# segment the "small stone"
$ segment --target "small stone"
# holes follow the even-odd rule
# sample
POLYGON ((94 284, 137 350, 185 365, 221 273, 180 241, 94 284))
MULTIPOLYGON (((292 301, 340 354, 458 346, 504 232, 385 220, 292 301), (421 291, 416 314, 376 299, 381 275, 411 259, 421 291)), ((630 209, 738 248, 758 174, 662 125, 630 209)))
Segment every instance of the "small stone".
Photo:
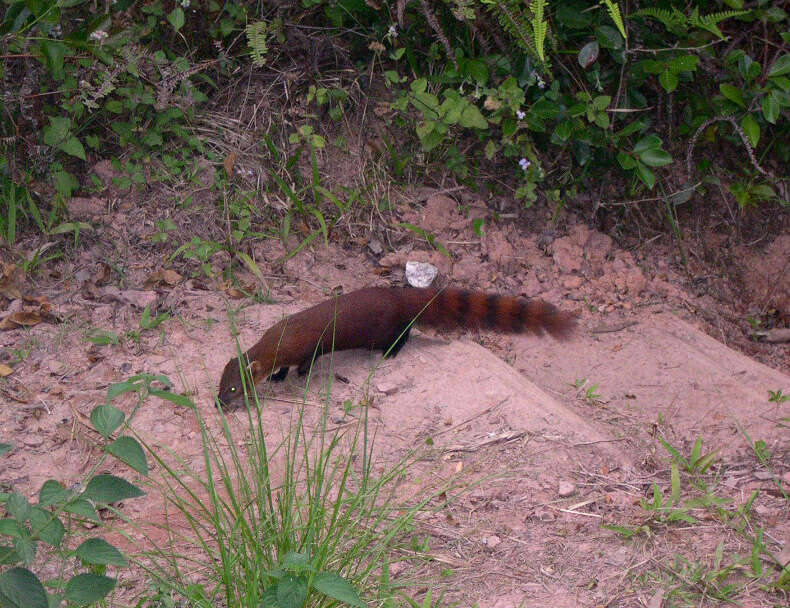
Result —
POLYGON ((382 243, 379 239, 375 238, 368 243, 368 247, 374 255, 380 255, 384 249, 382 243))
POLYGON ((558 485, 558 495, 563 498, 569 497, 575 493, 576 489, 575 485, 571 482, 567 481, 561 481, 558 485))
POLYGON ((535 515, 539 521, 546 523, 552 522, 556 520, 556 516, 551 510, 547 509, 543 509, 536 511, 535 515))
POLYGON ((28 447, 35 448, 39 447, 44 443, 44 439, 41 435, 28 433, 24 436, 23 443, 28 447))
POLYGON ((571 276, 563 279, 563 285, 565 289, 577 289, 581 287, 583 283, 582 277, 578 276, 571 276))
POLYGON ((377 390, 386 395, 391 395, 396 393, 399 389, 399 385, 394 382, 382 380, 376 384, 377 390))
POLYGON ((784 473, 782 477, 783 481, 786 486, 790 486, 790 471, 788 471, 784 473))
POLYGON ((493 549, 501 543, 501 539, 495 535, 491 535, 483 538, 483 543, 487 545, 488 547, 493 549))
POLYGON ((407 261, 405 267, 405 274, 407 282, 414 287, 425 288, 431 285, 438 273, 438 269, 431 264, 423 262, 411 261, 407 261))

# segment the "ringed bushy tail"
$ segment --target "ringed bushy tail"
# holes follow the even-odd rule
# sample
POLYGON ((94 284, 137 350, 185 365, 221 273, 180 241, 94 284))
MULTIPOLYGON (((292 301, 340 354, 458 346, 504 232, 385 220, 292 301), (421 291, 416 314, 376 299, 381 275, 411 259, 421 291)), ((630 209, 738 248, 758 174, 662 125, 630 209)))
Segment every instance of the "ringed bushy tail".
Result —
POLYGON ((576 323, 576 316, 540 299, 528 299, 456 288, 434 289, 411 289, 407 288, 403 290, 408 315, 416 320, 416 324, 449 328, 454 327, 490 329, 511 333, 530 332, 541 336, 545 331, 556 338, 567 338, 574 330, 576 323))

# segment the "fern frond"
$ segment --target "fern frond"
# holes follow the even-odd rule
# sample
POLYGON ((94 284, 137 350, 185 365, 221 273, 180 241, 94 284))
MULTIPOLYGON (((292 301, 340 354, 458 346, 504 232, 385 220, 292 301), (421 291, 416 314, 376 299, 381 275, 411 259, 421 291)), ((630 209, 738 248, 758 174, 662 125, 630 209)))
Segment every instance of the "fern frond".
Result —
POLYGON ((519 47, 541 62, 545 68, 549 68, 549 63, 545 56, 544 50, 545 40, 548 35, 548 23, 543 19, 538 20, 534 12, 538 10, 545 14, 545 0, 533 0, 528 12, 521 7, 526 3, 518 0, 481 0, 496 17, 500 25, 513 39, 519 47), (536 39, 536 35, 540 37, 540 49, 536 39))
POLYGON ((675 33, 686 33, 688 26, 688 19, 684 14, 675 8, 671 10, 651 7, 632 12, 629 18, 641 17, 645 17, 654 19, 662 23, 668 31, 675 33))
POLYGON ((724 41, 725 37, 716 24, 729 19, 746 14, 750 11, 743 11, 731 10, 700 16, 696 6, 688 17, 674 6, 671 11, 665 9, 651 8, 642 9, 631 14, 631 17, 646 17, 658 20, 671 32, 679 34, 685 33, 690 26, 708 31, 724 41))
POLYGON ((530 6, 533 16, 532 20, 533 36, 537 53, 540 60, 545 63, 545 48, 544 50, 546 36, 548 29, 548 23, 544 18, 545 0, 532 0, 530 6))
POLYGON ((622 35, 624 40, 627 40, 627 35, 624 23, 619 8, 619 4, 612 0, 602 0, 602 2, 606 7, 610 17, 622 35))
POLYGON ((248 23, 245 29, 253 63, 257 67, 263 67, 266 61, 265 56, 268 51, 268 23, 264 21, 257 21, 259 22, 248 23))
POLYGON ((746 14, 750 11, 742 11, 732 10, 709 14, 700 17, 698 8, 696 6, 689 17, 689 22, 697 28, 704 29, 712 33, 722 40, 726 38, 717 26, 717 24, 731 18, 746 14))

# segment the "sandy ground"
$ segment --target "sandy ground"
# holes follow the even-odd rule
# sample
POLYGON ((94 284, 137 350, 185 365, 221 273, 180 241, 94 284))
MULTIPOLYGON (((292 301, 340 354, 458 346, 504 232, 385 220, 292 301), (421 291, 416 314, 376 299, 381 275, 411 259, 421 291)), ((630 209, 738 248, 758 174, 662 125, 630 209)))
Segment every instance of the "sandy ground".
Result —
MULTIPOLYGON (((435 262, 445 283, 543 298, 580 314, 580 329, 571 341, 486 333, 417 331, 397 357, 382 362, 377 354, 354 350, 323 359, 309 387, 293 373, 285 383, 262 388, 274 436, 296 401, 320 404, 331 379, 330 416, 340 424, 349 419, 342 406, 346 400, 368 403, 381 463, 391 463, 431 437, 431 475, 484 480, 456 497, 441 513, 426 513, 419 526, 430 537, 431 575, 449 566, 448 599, 485 608, 528 606, 714 606, 710 591, 680 565, 689 562, 713 568, 718 546, 733 569, 728 580, 739 585, 733 599, 740 606, 786 606, 787 597, 762 585, 776 575, 747 584, 752 545, 700 503, 690 503, 697 523, 659 523, 639 502, 652 497, 653 484, 670 493, 670 456, 657 437, 662 437, 687 457, 699 437, 705 453, 716 450, 718 459, 704 475, 697 475, 715 496, 732 499, 732 510, 756 492, 750 520, 751 530, 763 529, 766 549, 786 562, 790 560, 790 506, 776 486, 790 487, 790 402, 769 402, 769 390, 790 394, 790 376, 777 369, 788 354, 776 345, 774 369, 736 352, 700 330, 704 322, 692 314, 695 298, 677 285, 666 262, 652 265, 616 248, 610 238, 578 225, 562 237, 524 234, 510 225, 490 226, 482 238, 473 238, 470 216, 461 214, 445 195, 430 199, 424 213, 406 209, 402 218, 438 232, 452 247, 453 261, 432 250, 410 245, 371 261, 367 250, 317 245, 287 261, 269 285, 272 304, 234 299, 195 280, 144 288, 143 281, 154 269, 141 262, 125 287, 97 281, 100 257, 75 265, 60 283, 44 282, 31 290, 48 298, 54 315, 33 326, 0 332, 0 345, 14 372, 0 383, 0 430, 17 447, 0 462, 0 483, 32 497, 51 476, 68 485, 80 480, 98 456, 86 418, 105 398, 107 387, 142 371, 168 375, 178 392, 190 394, 203 415, 215 420, 213 397, 222 367, 234 351, 227 311, 233 308, 245 349, 277 319, 324 299, 326 289, 398 282, 406 259, 435 262), (138 328, 143 305, 150 302, 173 313, 161 326, 119 344, 99 347, 85 341, 86 332, 98 328, 121 333, 138 328), (629 539, 605 526, 649 526, 651 532, 629 539), (749 441, 763 441, 771 455, 768 469, 756 458, 749 441)), ((151 398, 135 416, 135 429, 200 469, 199 433, 193 413, 166 401, 151 398)), ((155 521, 162 508, 153 501, 129 501, 124 512, 140 521, 155 521)), ((685 471, 682 478, 683 500, 699 499, 701 494, 685 471)), ((228 414, 234 431, 243 437, 247 418, 236 411, 228 414)), ((261 243, 257 259, 272 259, 282 244, 261 243)), ((128 413, 134 401, 127 395, 115 403, 128 413)), ((23 309, 21 301, 10 299, 5 314, 23 309)))

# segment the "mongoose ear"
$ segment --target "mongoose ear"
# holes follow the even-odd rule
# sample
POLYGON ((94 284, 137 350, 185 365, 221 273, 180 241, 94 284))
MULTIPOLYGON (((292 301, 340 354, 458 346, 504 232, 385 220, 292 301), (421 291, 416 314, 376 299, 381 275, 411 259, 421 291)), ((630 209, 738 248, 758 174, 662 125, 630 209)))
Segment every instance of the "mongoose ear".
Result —
POLYGON ((249 364, 247 369, 252 377, 254 382, 257 382, 263 374, 262 373, 262 364, 257 360, 252 360, 249 364))

